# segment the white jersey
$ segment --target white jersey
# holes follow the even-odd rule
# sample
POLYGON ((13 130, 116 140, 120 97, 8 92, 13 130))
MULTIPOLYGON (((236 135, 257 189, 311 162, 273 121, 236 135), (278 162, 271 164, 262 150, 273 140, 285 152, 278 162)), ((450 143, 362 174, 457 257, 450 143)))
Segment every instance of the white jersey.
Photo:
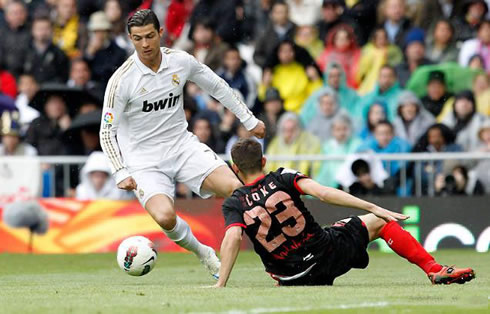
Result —
POLYGON ((201 64, 193 57, 185 52, 161 47, 162 57, 160 67, 156 73, 144 65, 135 53, 113 74, 106 88, 100 133, 101 146, 110 161, 112 171, 118 183, 130 176, 131 171, 150 167, 160 162, 179 148, 179 142, 189 137, 188 126, 183 108, 184 88, 186 81, 192 81, 218 100, 235 114, 249 131, 257 125, 258 121, 229 85, 205 65, 201 64))

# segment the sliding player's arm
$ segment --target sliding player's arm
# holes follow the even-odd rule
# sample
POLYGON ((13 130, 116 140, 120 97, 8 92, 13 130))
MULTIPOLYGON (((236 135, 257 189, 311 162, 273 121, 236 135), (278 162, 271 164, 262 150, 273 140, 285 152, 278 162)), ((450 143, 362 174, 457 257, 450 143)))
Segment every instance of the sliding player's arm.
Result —
POLYGON ((236 115, 245 128, 258 138, 263 138, 265 135, 265 127, 264 123, 256 118, 243 101, 242 102, 233 89, 221 78, 205 65, 201 64, 193 57, 189 55, 189 62, 191 70, 189 80, 194 82, 205 91, 217 99, 226 107, 236 115))
POLYGON ((309 178, 305 178, 297 181, 297 184, 304 194, 312 195, 324 202, 345 207, 356 208, 370 212, 387 221, 391 221, 404 220, 408 218, 408 216, 387 210, 376 205, 358 198, 341 190, 324 186, 309 178))
POLYGON ((225 221, 226 231, 225 236, 222 242, 220 254, 221 260, 221 264, 218 283, 217 281, 215 287, 225 287, 229 278, 239 252, 242 238, 242 231, 246 226, 243 219, 243 214, 240 210, 241 206, 241 202, 235 196, 231 196, 224 201, 222 206, 222 210, 225 221))
POLYGON ((136 189, 136 185, 122 161, 121 152, 117 138, 117 130, 123 113, 126 106, 127 102, 122 94, 121 82, 120 79, 112 77, 107 86, 104 101, 103 111, 101 121, 100 134, 99 132, 101 146, 103 151, 109 160, 112 173, 118 186, 119 187, 128 190, 136 189))
POLYGON ((228 228, 223 239, 220 251, 221 265, 219 275, 219 279, 215 286, 216 287, 225 287, 239 253, 241 243, 242 239, 242 227, 238 226, 233 226, 228 228))

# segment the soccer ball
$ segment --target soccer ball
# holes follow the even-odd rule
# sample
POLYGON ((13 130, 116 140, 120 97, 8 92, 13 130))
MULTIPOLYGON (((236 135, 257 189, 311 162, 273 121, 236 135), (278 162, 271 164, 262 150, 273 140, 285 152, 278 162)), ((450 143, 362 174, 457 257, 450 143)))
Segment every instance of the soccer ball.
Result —
POLYGON ((157 258, 157 254, 152 241, 142 236, 133 236, 122 241, 118 248, 117 255, 117 261, 120 268, 130 275, 135 276, 142 276, 150 272, 154 266, 157 258))

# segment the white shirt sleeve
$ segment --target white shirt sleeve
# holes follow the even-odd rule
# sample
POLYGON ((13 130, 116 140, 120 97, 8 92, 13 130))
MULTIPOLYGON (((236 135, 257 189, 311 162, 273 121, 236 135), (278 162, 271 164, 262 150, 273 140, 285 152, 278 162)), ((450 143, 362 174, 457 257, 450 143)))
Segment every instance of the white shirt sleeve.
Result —
POLYGON ((258 120, 236 94, 232 88, 221 78, 205 65, 197 61, 194 57, 187 55, 189 60, 190 70, 189 80, 195 83, 208 93, 221 102, 226 107, 235 114, 246 129, 250 131, 258 124, 258 120))
POLYGON ((103 151, 109 160, 112 173, 115 179, 116 183, 119 183, 130 176, 130 175, 123 162, 119 145, 116 137, 119 124, 123 113, 127 104, 127 101, 122 93, 123 89, 121 87, 121 77, 115 77, 115 79, 111 79, 107 86, 104 101, 100 132, 100 141, 103 151))

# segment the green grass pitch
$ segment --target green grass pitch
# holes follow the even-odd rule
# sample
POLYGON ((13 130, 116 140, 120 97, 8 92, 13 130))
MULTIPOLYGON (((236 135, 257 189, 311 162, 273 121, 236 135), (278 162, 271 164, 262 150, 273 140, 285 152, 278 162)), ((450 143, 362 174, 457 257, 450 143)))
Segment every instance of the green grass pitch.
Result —
POLYGON ((370 252, 370 264, 366 270, 354 270, 336 280, 335 285, 330 287, 275 287, 274 282, 264 271, 259 259, 251 252, 243 252, 240 256, 228 287, 224 289, 206 288, 213 284, 213 280, 204 270, 195 257, 189 254, 160 254, 155 269, 144 277, 132 277, 125 274, 117 267, 114 254, 69 255, 22 255, 0 254, 0 313, 212 313, 271 313, 276 312, 309 313, 372 313, 489 313, 490 279, 490 255, 467 250, 436 252, 436 259, 443 263, 470 266, 475 269, 477 278, 464 285, 432 286, 421 270, 394 254, 370 252))

